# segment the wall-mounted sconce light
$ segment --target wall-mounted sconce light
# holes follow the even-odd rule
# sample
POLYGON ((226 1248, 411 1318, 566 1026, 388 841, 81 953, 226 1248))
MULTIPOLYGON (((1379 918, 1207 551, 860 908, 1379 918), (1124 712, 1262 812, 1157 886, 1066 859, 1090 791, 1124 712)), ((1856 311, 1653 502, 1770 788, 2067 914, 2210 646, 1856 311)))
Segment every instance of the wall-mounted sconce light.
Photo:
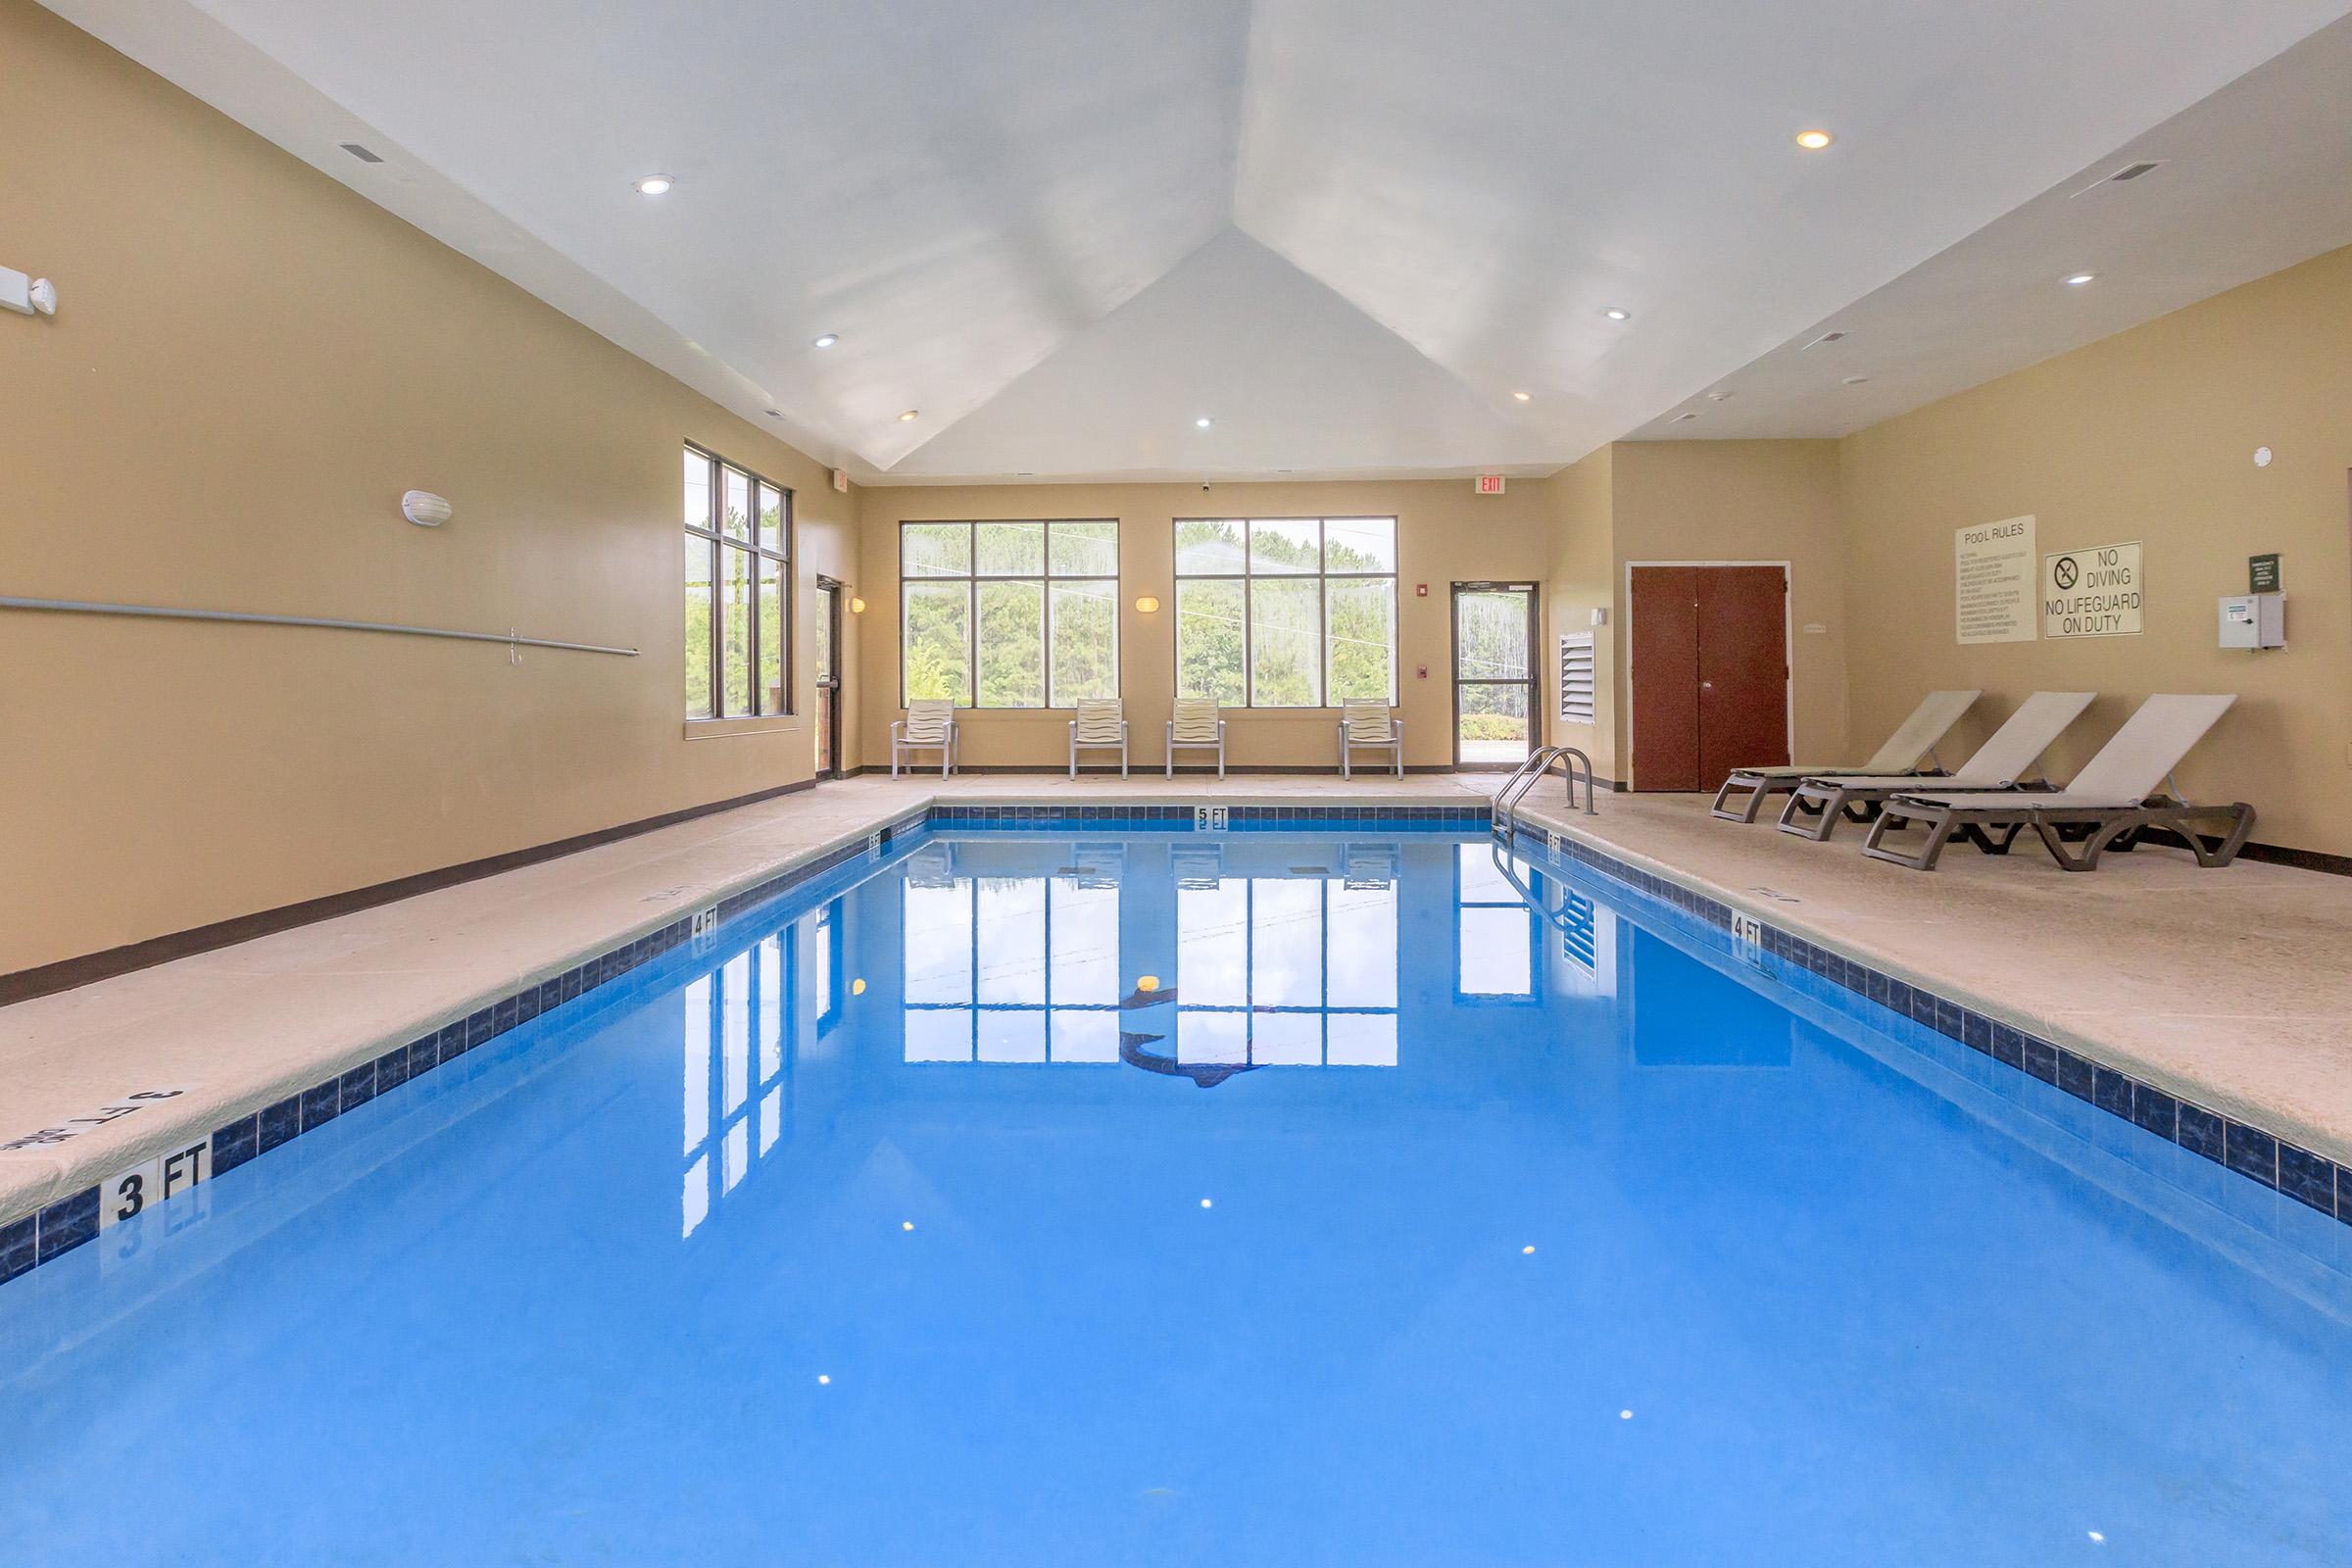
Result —
POLYGON ((446 498, 419 490, 413 490, 404 494, 401 505, 402 514, 410 521, 420 526, 437 527, 448 521, 453 514, 453 506, 446 498))
POLYGON ((1155 612, 1159 608, 1159 602, 1156 597, 1146 595, 1136 599, 1133 606, 1139 612, 1148 613, 1155 612))
POLYGON ((850 608, 853 613, 862 613, 866 607, 862 598, 853 597, 850 601, 850 608))

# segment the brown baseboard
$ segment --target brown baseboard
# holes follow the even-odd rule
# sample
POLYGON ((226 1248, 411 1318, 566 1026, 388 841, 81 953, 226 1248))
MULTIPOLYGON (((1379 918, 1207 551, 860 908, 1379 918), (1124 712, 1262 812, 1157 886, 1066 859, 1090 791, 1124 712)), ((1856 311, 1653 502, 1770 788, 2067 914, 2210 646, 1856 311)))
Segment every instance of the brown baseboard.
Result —
MULTIPOLYGON (((2240 858, 2339 876, 2352 875, 2352 858, 2250 841, 2239 851, 2240 858)), ((2189 848, 2185 840, 2178 831, 2166 828, 2150 828, 2140 835, 2152 843, 2184 850, 2189 848)), ((2208 840, 2209 849, 2217 841, 2208 840)))
POLYGON ((323 896, 19 971, 0 976, 0 1005, 72 989, 154 965, 591 849, 716 812, 813 788, 818 780, 806 780, 343 892, 323 896))

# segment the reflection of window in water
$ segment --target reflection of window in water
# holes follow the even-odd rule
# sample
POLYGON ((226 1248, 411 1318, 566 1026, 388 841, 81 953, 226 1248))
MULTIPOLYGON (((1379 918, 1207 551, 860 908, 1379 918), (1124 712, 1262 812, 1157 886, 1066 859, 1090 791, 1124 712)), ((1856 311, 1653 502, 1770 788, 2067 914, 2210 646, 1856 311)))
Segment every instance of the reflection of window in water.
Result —
POLYGON ((692 1235, 718 1201, 742 1182, 756 1160, 775 1150, 783 1131, 785 1048, 792 930, 787 928, 685 986, 682 1024, 684 1158, 683 1234, 692 1235))
POLYGON ((1496 859, 1496 851, 1489 844, 1464 844, 1456 846, 1456 995, 1477 998, 1534 999, 1537 952, 1535 913, 1496 859))
POLYGON ((1080 846, 1068 867, 1053 877, 956 877, 952 858, 945 856, 906 883, 903 909, 905 1054, 906 1061, 1117 1062, 1119 1042, 1119 926, 1121 894, 1117 865, 1098 847, 1080 846))
POLYGON ((829 1033, 840 1018, 843 1000, 843 955, 840 935, 842 901, 837 899, 826 905, 809 922, 808 955, 815 1031, 820 1036, 829 1033))
POLYGON ((1177 1059, 1185 1062, 1270 1065, 1396 1065, 1397 1060, 1397 908, 1392 853, 1386 876, 1375 873, 1370 855, 1349 860, 1345 877, 1179 878, 1176 896, 1178 946, 1177 1059))

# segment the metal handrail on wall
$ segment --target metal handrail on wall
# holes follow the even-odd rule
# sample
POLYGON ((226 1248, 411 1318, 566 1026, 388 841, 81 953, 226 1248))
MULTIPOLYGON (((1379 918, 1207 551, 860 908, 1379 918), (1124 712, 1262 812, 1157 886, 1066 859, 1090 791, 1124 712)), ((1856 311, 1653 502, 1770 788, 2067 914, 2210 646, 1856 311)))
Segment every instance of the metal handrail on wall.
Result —
POLYGON ((1580 765, 1585 782, 1586 814, 1597 814, 1595 777, 1589 758, 1575 747, 1553 746, 1537 751, 1518 766, 1495 794, 1490 824, 1494 836, 1507 840, 1514 827, 1515 808, 1556 762, 1566 762, 1566 804, 1572 810, 1576 803, 1576 783, 1580 765))
POLYGON ((0 609, 57 612, 347 630, 498 644, 514 649, 524 647, 639 658, 639 649, 521 636, 515 632, 498 633, 333 618, 0 596, 0 609))

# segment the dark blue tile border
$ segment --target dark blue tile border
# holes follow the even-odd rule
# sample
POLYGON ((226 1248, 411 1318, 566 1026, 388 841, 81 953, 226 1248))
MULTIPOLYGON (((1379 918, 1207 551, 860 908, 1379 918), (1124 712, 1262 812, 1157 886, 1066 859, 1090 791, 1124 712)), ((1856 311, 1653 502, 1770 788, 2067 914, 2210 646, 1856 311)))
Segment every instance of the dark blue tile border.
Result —
MULTIPOLYGON (((2309 1205, 2352 1225, 2352 1169, 2184 1101, 1766 923, 1762 925, 1762 950, 1779 961, 1823 977, 2309 1205)), ((211 1136, 212 1174, 224 1173, 693 939, 692 914, 504 997, 455 1021, 215 1130, 211 1136)), ((940 805, 902 814, 878 829, 719 900, 715 911, 721 921, 861 858, 880 855, 893 841, 932 825, 956 830, 1193 830, 1193 807, 1120 804, 1030 806, 993 804, 940 805)), ((1365 830, 1449 833, 1483 830, 1491 818, 1482 803, 1468 806, 1237 806, 1229 808, 1228 831, 1365 830)), ((99 1192, 94 1185, 0 1229, 0 1283, 79 1246, 97 1234, 99 1192)), ((1564 835, 1557 840, 1557 856, 1634 888, 1713 926, 1730 930, 1733 910, 1725 904, 1564 835)), ((1545 839, 1523 828, 1519 835, 1535 846, 1545 839)))
MULTIPOLYGON (((960 832, 1087 829, 1099 831, 1194 831, 1196 808, 1176 805, 1100 804, 1032 805, 977 804, 933 806, 929 818, 932 825, 960 832)), ((1235 805, 1228 808, 1227 831, 1236 833, 1379 829, 1384 832, 1455 832, 1484 830, 1491 819, 1487 804, 1469 805, 1408 805, 1370 807, 1235 805)))
MULTIPOLYGON (((518 1025, 692 940, 693 916, 689 915, 510 994, 407 1044, 216 1129, 211 1135, 212 1175, 223 1174, 494 1039, 518 1025)), ((0 1229, 0 1283, 79 1246, 96 1235, 99 1190, 95 1185, 0 1229)), ((871 832, 726 897, 715 906, 721 919, 767 901, 927 826, 930 812, 906 811, 871 832)), ((1176 814, 1190 827, 1190 808, 1164 808, 1176 814)))
MULTIPOLYGON (((1844 988, 2009 1066, 2018 1068, 2148 1132, 2352 1226, 2352 1165, 2339 1165, 2265 1131, 2196 1104, 1952 1001, 1884 974, 1768 922, 1761 922, 1761 952, 1782 963, 1828 978, 1844 988)), ((1733 929, 1730 906, 1632 864, 1563 832, 1556 837, 1523 826, 1514 833, 1522 851, 1552 856, 1635 889, 1726 931, 1733 929)))

